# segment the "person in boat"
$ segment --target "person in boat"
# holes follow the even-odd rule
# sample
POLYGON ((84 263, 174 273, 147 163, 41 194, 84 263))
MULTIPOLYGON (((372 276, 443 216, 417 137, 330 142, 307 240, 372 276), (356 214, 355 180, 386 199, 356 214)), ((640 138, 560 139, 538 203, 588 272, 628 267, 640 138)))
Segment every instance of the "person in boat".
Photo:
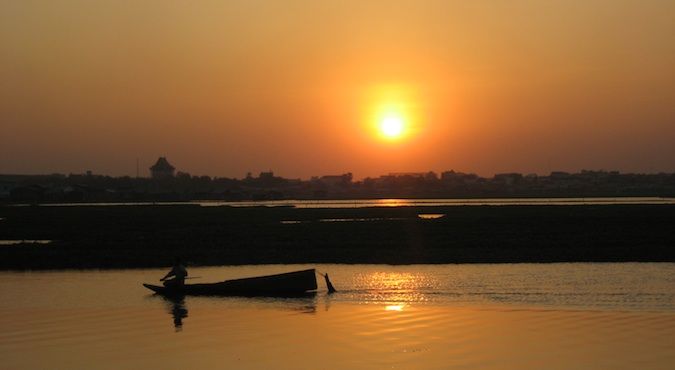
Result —
POLYGON ((179 288, 183 286, 188 273, 186 268, 179 258, 175 258, 174 264, 172 268, 164 277, 160 279, 165 287, 177 287, 179 288))

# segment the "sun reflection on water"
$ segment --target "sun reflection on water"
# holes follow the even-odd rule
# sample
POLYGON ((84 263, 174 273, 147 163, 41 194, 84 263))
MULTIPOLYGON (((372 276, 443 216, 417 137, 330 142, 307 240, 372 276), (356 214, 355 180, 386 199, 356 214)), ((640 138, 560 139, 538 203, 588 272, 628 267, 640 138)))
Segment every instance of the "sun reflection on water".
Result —
POLYGON ((396 207, 405 206, 409 205, 410 201, 405 199, 380 199, 376 201, 377 206, 390 207, 396 207))
POLYGON ((385 310, 388 311, 402 311, 404 306, 405 305, 387 305, 386 307, 385 305, 385 310))
POLYGON ((397 310, 393 307, 400 307, 399 311, 407 304, 415 302, 423 302, 428 300, 427 292, 438 284, 438 283, 427 274, 416 273, 412 272, 373 272, 362 274, 356 277, 357 289, 362 290, 365 294, 365 302, 386 302, 387 306, 386 310, 397 310))
POLYGON ((421 219, 428 220, 432 220, 441 218, 445 216, 445 214, 418 214, 418 217, 421 219))

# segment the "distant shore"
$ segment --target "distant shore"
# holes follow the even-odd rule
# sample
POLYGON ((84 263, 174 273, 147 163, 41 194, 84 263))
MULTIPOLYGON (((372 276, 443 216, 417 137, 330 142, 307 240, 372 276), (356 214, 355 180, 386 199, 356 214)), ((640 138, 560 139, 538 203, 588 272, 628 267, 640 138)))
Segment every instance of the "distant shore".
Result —
POLYGON ((293 263, 371 263, 394 264, 559 262, 675 262, 675 205, 631 205, 591 205, 465 206, 309 209, 286 207, 200 207, 196 205, 52 207, 0 207, 0 241, 19 240, 52 241, 47 244, 0 245, 0 270, 91 268, 135 268, 168 266, 176 255, 194 265, 227 265, 293 263))

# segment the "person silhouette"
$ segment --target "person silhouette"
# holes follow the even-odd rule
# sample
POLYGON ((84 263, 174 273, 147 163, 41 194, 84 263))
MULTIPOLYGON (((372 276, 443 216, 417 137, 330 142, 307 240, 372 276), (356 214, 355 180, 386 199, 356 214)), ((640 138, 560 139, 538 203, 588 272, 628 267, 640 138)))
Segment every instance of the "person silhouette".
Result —
POLYGON ((179 289, 183 287, 185 280, 188 275, 187 270, 185 266, 181 261, 181 259, 177 257, 174 261, 174 264, 172 268, 164 277, 160 279, 165 287, 170 288, 177 288, 179 289), (174 277, 171 279, 169 278, 174 277))

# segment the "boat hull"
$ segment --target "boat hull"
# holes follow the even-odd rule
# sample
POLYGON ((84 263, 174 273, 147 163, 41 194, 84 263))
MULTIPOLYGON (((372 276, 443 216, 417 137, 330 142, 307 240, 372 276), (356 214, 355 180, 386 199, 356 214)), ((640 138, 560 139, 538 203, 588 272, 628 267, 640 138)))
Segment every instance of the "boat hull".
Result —
POLYGON ((309 269, 300 271, 264 276, 231 280, 216 283, 198 284, 186 284, 181 287, 168 287, 149 284, 143 284, 143 286, 158 294, 169 296, 200 295, 233 296, 301 296, 317 289, 316 275, 314 269, 309 269))

